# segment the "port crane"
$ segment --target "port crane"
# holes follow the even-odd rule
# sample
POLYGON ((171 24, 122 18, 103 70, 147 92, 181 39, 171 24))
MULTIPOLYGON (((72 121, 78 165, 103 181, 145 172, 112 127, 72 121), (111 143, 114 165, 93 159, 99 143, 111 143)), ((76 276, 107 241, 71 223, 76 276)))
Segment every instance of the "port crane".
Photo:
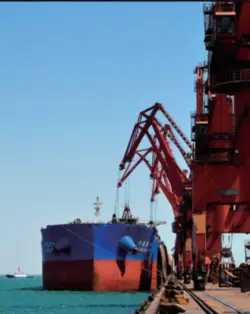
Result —
MULTIPOLYGON (((250 197, 248 180, 250 152, 249 145, 246 145, 246 137, 249 132, 250 124, 249 108, 250 82, 250 1, 224 1, 220 2, 205 3, 203 8, 205 29, 205 46, 208 53, 208 57, 206 66, 207 76, 203 90, 207 99, 196 108, 196 112, 193 116, 193 124, 195 147, 195 157, 193 165, 193 197, 192 208, 194 224, 198 226, 196 232, 193 250, 194 260, 194 288, 199 289, 205 289, 204 282, 204 258, 207 253, 207 232, 213 236, 225 233, 249 233, 250 223, 249 213, 250 197), (203 278, 200 282, 197 278, 203 278)), ((250 283, 248 279, 248 288, 250 288, 250 283)))
MULTIPOLYGON (((192 160, 194 148, 171 117, 165 110, 161 104, 156 104, 154 106, 141 112, 137 123, 134 128, 126 151, 122 162, 120 166, 120 170, 124 169, 124 164, 129 164, 118 184, 119 187, 138 166, 144 161, 149 169, 151 178, 153 179, 153 193, 150 201, 154 201, 154 197, 161 190, 169 201, 174 213, 175 221, 173 224, 173 232, 177 234, 174 253, 179 279, 184 274, 184 279, 186 274, 190 273, 191 261, 192 210, 192 160), (189 169, 189 176, 187 176, 187 171, 182 171, 177 164, 169 144, 172 141, 179 150, 189 169), (175 136, 172 129, 173 127, 190 149, 189 153, 185 152, 175 136), (170 124, 162 126, 156 118, 157 111, 161 111, 170 124), (145 149, 136 150, 145 136, 149 138, 150 147, 145 149), (160 125, 161 134, 158 130, 153 129, 155 134, 152 137, 147 131, 151 126, 155 119, 155 125, 160 125), (157 156, 159 155, 171 161, 166 164, 157 156), (147 158, 149 154, 152 154, 152 166, 147 158), (140 157, 133 165, 132 161, 135 156, 140 157), (163 151, 161 143, 167 146, 167 150, 163 151)), ((196 67, 195 72, 197 75, 195 89, 197 96, 197 107, 199 111, 199 117, 203 118, 202 114, 204 81, 204 74, 205 66, 196 67)), ((215 235, 208 232, 207 236, 208 250, 208 257, 211 257, 221 251, 221 240, 220 235, 215 235)), ((206 123, 206 119, 200 119, 199 124, 206 123)), ((195 140, 194 133, 191 140, 195 140)))
POLYGON ((167 198, 172 207, 175 219, 173 226, 173 231, 177 234, 174 255, 177 266, 183 259, 184 265, 191 265, 191 242, 186 239, 191 237, 190 221, 188 221, 188 213, 191 213, 191 177, 187 170, 181 170, 176 161, 170 146, 170 142, 174 143, 180 152, 190 170, 193 149, 192 145, 169 114, 167 113, 162 104, 156 103, 155 105, 141 112, 133 130, 127 148, 120 166, 120 170, 124 170, 127 164, 125 172, 118 183, 118 188, 139 165, 143 160, 150 171, 150 175, 153 180, 153 187, 151 201, 154 201, 155 195, 161 190, 167 198), (189 148, 188 154, 183 148, 176 137, 172 129, 175 130, 189 148), (141 143, 145 137, 149 140, 150 147, 146 149, 138 149, 141 143), (157 113, 162 113, 169 124, 161 124, 157 118, 157 113), (132 162, 136 155, 140 158, 133 165, 132 162), (152 163, 149 162, 147 158, 150 153, 152 156, 152 163), (152 128, 153 135, 149 132, 152 128))
MULTIPOLYGON (((208 60, 195 68, 196 80, 195 84, 196 98, 196 110, 192 115, 192 127, 191 138, 194 145, 185 137, 183 133, 166 111, 161 104, 157 104, 141 113, 132 133, 130 140, 120 167, 121 171, 137 155, 142 160, 126 173, 120 181, 119 186, 128 177, 143 159, 146 164, 154 181, 155 186, 152 197, 161 190, 167 198, 172 206, 175 218, 173 225, 173 231, 177 233, 175 248, 175 258, 188 252, 192 256, 194 288, 200 290, 205 289, 207 270, 207 259, 219 254, 223 257, 229 257, 233 260, 230 250, 223 250, 221 240, 221 233, 248 233, 250 229, 250 187, 249 183, 250 163, 250 145, 246 145, 246 134, 250 134, 250 107, 249 103, 250 87, 250 1, 239 1, 206 2, 203 7, 205 34, 205 47, 208 52, 208 60), (171 140, 180 151, 189 169, 189 173, 181 170, 175 160, 169 144, 171 140), (146 153, 152 153, 153 157, 152 164, 147 163, 145 155, 137 149, 145 136, 149 139, 150 147, 146 153), (190 152, 186 153, 179 144, 173 134, 173 129, 177 132, 189 148, 190 152), (155 116, 158 111, 162 112, 170 124, 162 126, 155 116), (150 128, 154 131, 154 137, 149 132, 150 128), (184 249, 188 242, 190 247, 184 249)), ((250 282, 247 276, 249 269, 249 263, 243 263, 241 274, 241 282, 242 290, 250 289, 250 282)))

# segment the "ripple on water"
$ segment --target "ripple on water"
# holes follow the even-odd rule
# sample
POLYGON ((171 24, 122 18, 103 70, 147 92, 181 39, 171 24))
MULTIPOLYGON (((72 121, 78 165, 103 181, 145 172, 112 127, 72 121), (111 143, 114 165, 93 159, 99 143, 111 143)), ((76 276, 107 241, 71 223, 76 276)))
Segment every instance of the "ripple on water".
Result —
POLYGON ((75 313, 90 314, 109 314, 112 309, 121 314, 130 313, 134 310, 148 297, 149 293, 101 293, 74 291, 46 291, 41 288, 41 277, 38 276, 31 279, 9 279, 4 277, 0 277, 0 313, 3 314, 31 314, 40 313, 63 314, 75 313))

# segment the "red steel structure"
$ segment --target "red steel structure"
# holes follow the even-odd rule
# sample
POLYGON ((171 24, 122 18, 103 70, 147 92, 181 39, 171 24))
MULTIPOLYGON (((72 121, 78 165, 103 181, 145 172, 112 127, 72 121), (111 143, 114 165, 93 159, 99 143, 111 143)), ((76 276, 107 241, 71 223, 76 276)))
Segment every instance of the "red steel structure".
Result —
MULTIPOLYGON (((161 111, 170 122, 181 137, 189 147, 193 153, 193 148, 191 144, 183 134, 161 104, 156 105, 142 112, 131 136, 130 141, 121 165, 120 170, 124 169, 124 164, 129 163, 123 175, 118 184, 119 187, 138 166, 144 160, 150 172, 153 183, 153 192, 151 201, 154 201, 154 197, 161 189, 172 207, 175 218, 173 225, 173 230, 177 235, 175 245, 175 260, 177 267, 179 278, 186 274, 190 271, 191 261, 192 260, 191 251, 192 219, 192 207, 191 200, 192 196, 191 181, 192 176, 190 170, 190 176, 183 181, 183 172, 186 176, 187 173, 181 171, 175 161, 172 150, 169 145, 169 140, 173 142, 178 148, 190 169, 192 163, 191 158, 191 154, 187 154, 183 149, 178 141, 169 125, 162 126, 156 118, 157 112, 161 111), (137 150, 145 136, 149 137, 150 148, 137 150), (171 159, 171 163, 165 164, 158 157, 159 153, 167 160, 171 159), (159 130, 152 128, 155 134, 153 137, 148 131, 155 123, 159 130), (188 182, 188 192, 185 192, 183 182, 188 182), (148 154, 152 154, 152 164, 147 160, 148 154), (133 165, 132 160, 136 155, 140 158, 133 165), (161 140, 167 148, 164 152, 162 149, 161 140)), ((200 121, 197 120, 197 124, 203 125, 207 122, 206 117, 202 112, 204 81, 204 77, 205 66, 195 68, 197 75, 196 82, 197 105, 200 121)), ((214 234, 207 231, 207 256, 211 258, 222 251, 220 234, 214 234)), ((209 219, 208 223, 212 223, 212 218, 208 215, 209 219)), ((195 135, 191 138, 195 141, 195 135)))
MULTIPOLYGON (((160 193, 161 189, 168 200, 172 208, 174 213, 175 219, 177 222, 179 215, 179 203, 177 198, 175 194, 172 190, 171 184, 168 179, 167 175, 164 170, 161 166, 159 160, 151 147, 148 148, 136 151, 135 156, 136 154, 139 158, 132 166, 132 162, 129 163, 121 179, 119 180, 118 187, 121 187, 122 184, 137 167, 144 161, 148 168, 150 172, 150 177, 153 181, 151 199, 152 204, 155 200, 156 195, 160 193), (150 153, 152 158, 152 162, 151 164, 147 158, 150 153)), ((177 265, 177 272, 180 278, 183 274, 185 265, 191 264, 191 245, 189 250, 186 250, 187 254, 184 262, 183 263, 184 245, 184 240, 183 235, 176 238, 175 247, 174 258, 177 265)), ((151 221, 153 221, 153 216, 151 210, 151 221)), ((164 134, 167 129, 167 127, 164 131, 164 134)))
MULTIPOLYGON (((153 191, 151 201, 153 201, 155 196, 161 189, 171 205, 174 213, 175 221, 173 224, 173 232, 177 234, 175 246, 175 251, 174 255, 177 265, 182 266, 182 261, 186 269, 190 268, 192 259, 191 252, 192 210, 191 202, 192 198, 191 192, 192 188, 191 183, 191 177, 186 170, 182 171, 175 160, 169 141, 173 142, 178 149, 189 168, 191 165, 191 159, 193 150, 193 146, 161 104, 157 103, 155 105, 145 110, 140 113, 138 121, 135 125, 129 143, 122 161, 120 165, 120 170, 123 170, 128 163, 128 165, 123 175, 118 184, 119 187, 143 160, 146 164, 153 180, 153 191), (174 129, 190 149, 190 153, 186 153, 175 136, 172 127, 174 129), (162 125, 156 117, 160 111, 164 116, 168 120, 169 124, 162 125), (137 149, 146 136, 150 144, 148 149, 137 149), (140 157, 132 167, 132 161, 136 155, 140 157), (147 158, 150 153, 152 154, 152 163, 148 162, 147 158), (152 128, 153 135, 149 132, 152 128)), ((179 267, 179 272, 182 273, 182 267, 179 267)))
POLYGON ((176 234, 175 257, 176 262, 184 258, 185 270, 191 262, 191 255, 193 262, 193 280, 195 289, 205 289, 206 265, 206 258, 222 252, 221 233, 248 233, 250 229, 249 211, 250 207, 250 187, 248 183, 250 170, 250 145, 246 144, 246 134, 250 133, 250 17, 250 1, 233 1, 216 2, 204 5, 205 37, 205 44, 208 51, 208 61, 196 68, 196 111, 192 116, 192 139, 194 146, 187 139, 170 116, 166 112, 161 104, 157 104, 141 113, 132 133, 128 146, 119 169, 124 169, 126 164, 131 163, 135 155, 139 156, 139 160, 132 168, 128 167, 119 183, 119 185, 131 174, 141 161, 145 162, 148 167, 155 184, 152 197, 161 189, 169 201, 174 211, 175 221, 173 225, 173 230, 176 234), (190 169, 189 175, 180 169, 175 160, 169 144, 169 140, 173 141, 180 151, 190 169), (175 137, 172 128, 174 128, 191 150, 189 154, 184 151, 175 137), (169 121, 169 125, 162 126, 155 116, 160 110, 169 121), (140 143, 146 136, 150 143, 150 148, 144 151, 138 150, 140 143), (145 158, 149 153, 153 154, 152 164, 145 158), (153 137, 149 131, 150 127, 154 133, 153 137))
POLYGON ((226 232, 233 233, 247 233, 250 229, 249 207, 250 203, 250 187, 249 183, 250 163, 250 146, 246 143, 250 128, 249 102, 250 94, 250 1, 225 1, 204 5, 205 29, 205 42, 208 53, 208 60, 207 67, 208 75, 204 90, 207 97, 206 108, 198 106, 194 116, 195 144, 195 159, 193 165, 193 217, 196 228, 193 234, 194 276, 194 287, 198 289, 205 289, 203 280, 199 281, 203 276, 205 267, 204 262, 207 250, 206 233, 209 232, 214 235, 226 232))
MULTIPOLYGON (((208 111, 207 102, 210 98, 214 105, 216 104, 215 96, 208 92, 206 95, 207 87, 207 77, 208 67, 205 63, 196 67, 194 72, 196 75, 195 87, 196 97, 196 112, 192 116, 192 135, 191 139, 195 142, 195 154, 194 165, 198 158, 205 160, 208 158, 208 136, 211 134, 207 132, 213 132, 213 121, 209 121, 208 116, 208 111)), ((213 225, 218 221, 214 217, 214 207, 209 211, 206 212, 206 257, 207 263, 210 263, 214 256, 218 256, 222 252, 221 233, 219 232, 211 232, 211 225, 213 225)), ((202 219, 195 216, 196 222, 193 226, 197 229, 196 233, 199 234, 200 232, 201 223, 196 219, 202 219)), ((204 276, 207 270, 206 267, 204 267, 204 276)), ((193 253, 195 253, 195 246, 193 249, 193 253)), ((227 205, 221 205, 224 207, 227 205)))

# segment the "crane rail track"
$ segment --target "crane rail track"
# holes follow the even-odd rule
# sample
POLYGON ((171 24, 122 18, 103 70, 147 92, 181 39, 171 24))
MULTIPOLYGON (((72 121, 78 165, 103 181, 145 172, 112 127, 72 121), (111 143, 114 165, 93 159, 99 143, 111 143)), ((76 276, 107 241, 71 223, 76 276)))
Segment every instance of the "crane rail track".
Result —
MULTIPOLYGON (((204 313, 209 314, 221 314, 221 312, 217 310, 216 310, 199 296, 191 290, 184 286, 183 286, 185 291, 189 294, 191 298, 195 301, 204 312, 204 313)), ((221 299, 217 297, 212 295, 205 292, 203 292, 203 295, 207 296, 213 300, 225 306, 226 309, 227 307, 227 313, 234 314, 250 314, 249 310, 248 312, 244 311, 238 309, 232 305, 221 299)))

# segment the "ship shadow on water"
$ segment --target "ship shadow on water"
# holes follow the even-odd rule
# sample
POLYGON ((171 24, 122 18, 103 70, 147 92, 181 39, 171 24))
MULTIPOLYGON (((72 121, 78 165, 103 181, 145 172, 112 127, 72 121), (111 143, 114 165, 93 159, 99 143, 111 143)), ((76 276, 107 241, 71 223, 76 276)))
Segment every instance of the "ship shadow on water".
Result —
POLYGON ((10 289, 13 291, 47 291, 40 286, 38 287, 28 287, 16 288, 10 289))
MULTIPOLYGON (((95 291, 87 290, 76 289, 72 290, 49 290, 42 288, 44 287, 38 286, 40 287, 32 287, 14 288, 9 290, 14 291, 28 291, 32 292, 37 291, 42 292, 40 291, 47 292, 61 292, 74 293, 79 292, 77 293, 92 294, 96 294, 96 292, 95 291)), ((99 292, 99 294, 112 294, 112 293, 125 295, 126 294, 130 294, 128 295, 134 294, 138 294, 138 291, 125 291, 127 292, 122 291, 112 292, 109 291, 105 292, 99 292)))

